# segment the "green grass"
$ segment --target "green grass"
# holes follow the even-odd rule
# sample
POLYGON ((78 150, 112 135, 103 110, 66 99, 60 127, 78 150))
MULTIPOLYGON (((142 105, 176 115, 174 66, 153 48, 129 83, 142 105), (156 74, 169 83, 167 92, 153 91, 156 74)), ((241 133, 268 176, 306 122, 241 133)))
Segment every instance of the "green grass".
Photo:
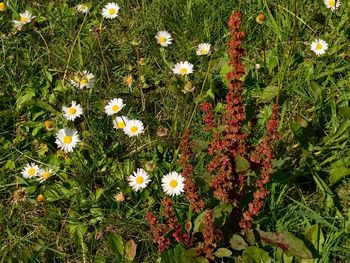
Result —
MULTIPOLYGON (((267 185, 270 192, 261 215, 254 222, 256 227, 270 232, 288 231, 304 241, 315 256, 313 260, 296 262, 349 262, 349 236, 348 181, 343 178, 349 175, 350 112, 349 103, 350 67, 348 50, 350 1, 343 0, 340 9, 333 13, 325 7, 322 0, 227 1, 221 0, 128 0, 118 1, 121 7, 120 14, 116 20, 103 20, 99 12, 107 2, 92 1, 89 15, 78 14, 74 8, 78 1, 11 1, 8 9, 0 14, 0 119, 0 262, 128 262, 119 249, 130 239, 137 243, 136 262, 154 262, 160 257, 145 218, 146 211, 159 211, 163 195, 160 182, 163 174, 179 168, 177 164, 179 144, 183 130, 190 126, 193 138, 206 141, 210 138, 203 130, 198 104, 208 98, 214 101, 216 114, 220 115, 225 97, 224 63, 227 59, 226 44, 229 39, 227 21, 233 9, 241 11, 246 39, 244 43, 246 72, 244 80, 247 111, 258 118, 256 145, 263 134, 271 112, 271 106, 277 97, 281 109, 280 140, 278 144, 273 181, 267 185), (129 138, 112 128, 112 120, 104 112, 104 105, 113 97, 122 97, 126 104, 123 113, 129 117, 139 119, 145 124, 146 132, 138 138, 129 138), (76 127, 83 142, 79 149, 68 155, 58 154, 55 142, 55 131, 66 126, 76 127), (141 193, 132 192, 126 179, 136 168, 143 167, 148 160, 156 163, 156 168, 151 173, 153 184, 141 193), (57 171, 55 176, 42 184, 22 177, 20 173, 25 164, 33 161, 49 165, 57 171), (174 76, 170 68, 177 62, 187 60, 195 64, 195 73, 189 77, 195 89, 193 93, 183 94, 181 90, 187 82, 174 76), (70 86, 69 80, 75 72, 85 69, 95 74, 96 82, 92 89, 80 91, 70 86), (61 107, 77 100, 84 107, 84 116, 70 124, 62 117, 61 107), (11 20, 27 9, 37 17, 28 29, 14 33, 11 20), (310 43, 318 37, 328 41, 329 48, 324 56, 316 57, 310 49, 310 43), (154 37, 158 30, 168 30, 174 38, 173 44, 164 49, 157 45, 154 37), (317 224, 325 238, 321 248, 306 238, 305 231, 317 224), (204 42, 212 43, 213 51, 209 57, 198 57, 195 52, 198 44, 204 42), (14 191, 23 187, 28 195, 23 202, 14 202, 14 191), (262 25, 256 24, 255 17, 260 12, 266 13, 266 22, 262 25), (123 83, 123 77, 133 74, 134 82, 130 88, 123 83), (157 137, 157 127, 168 127, 168 134, 164 137, 157 137), (53 120, 55 128, 48 132, 42 123, 46 120, 53 120), (118 204, 113 196, 122 191, 127 199, 118 204), (41 204, 36 201, 37 194, 43 194, 47 200, 41 204), (140 58, 145 58, 147 64, 139 65, 140 58), (257 71, 255 64, 259 64, 263 67, 257 71)), ((202 150, 194 154, 195 177, 206 200, 212 200, 212 195, 205 181, 212 178, 206 172, 207 158, 202 150)), ((181 221, 197 218, 182 197, 173 199, 181 221)), ((293 262, 279 260, 280 249, 266 244, 258 244, 270 254, 274 262, 293 262)), ((231 250, 235 253, 222 261, 240 263, 242 252, 231 250)), ((173 246, 169 253, 182 253, 181 249, 173 246)))

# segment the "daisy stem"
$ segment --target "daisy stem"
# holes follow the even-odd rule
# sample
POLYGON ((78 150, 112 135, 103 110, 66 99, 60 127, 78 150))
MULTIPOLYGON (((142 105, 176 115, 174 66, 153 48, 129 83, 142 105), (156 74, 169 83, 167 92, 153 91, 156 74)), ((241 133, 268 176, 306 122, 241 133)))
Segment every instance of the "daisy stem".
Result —
MULTIPOLYGON (((212 58, 211 56, 210 58, 210 62, 209 60, 208 66, 205 77, 203 81, 201 89, 199 94, 197 95, 200 96, 203 92, 204 88, 209 75, 212 58)), ((189 128, 189 127, 196 112, 198 107, 199 103, 195 103, 194 101, 195 105, 194 108, 188 121, 186 127, 186 129, 189 128)))
POLYGON ((79 36, 82 29, 87 17, 87 12, 84 17, 83 21, 80 26, 77 33, 72 45, 71 49, 68 56, 66 67, 65 69, 63 78, 62 83, 62 84, 64 88, 64 84, 67 74, 69 65, 72 58, 72 55, 79 36))
MULTIPOLYGON (((132 44, 132 40, 129 37, 128 33, 124 31, 124 27, 122 23, 119 19, 118 16, 116 19, 118 22, 122 30, 122 31, 126 38, 128 42, 131 46, 133 50, 136 55, 137 61, 136 60, 137 69, 137 73, 139 77, 140 75, 140 67, 139 63, 138 63, 140 59, 139 58, 139 52, 137 48, 132 44)), ((143 92, 142 85, 138 84, 138 86, 140 90, 141 99, 142 111, 145 111, 145 97, 143 92)))
POLYGON ((100 34, 97 35, 98 46, 99 44, 100 53, 102 58, 102 62, 104 67, 106 76, 108 83, 109 87, 111 84, 111 82, 110 77, 108 71, 108 69, 105 57, 104 56, 104 52, 103 52, 101 43, 100 38, 100 34))

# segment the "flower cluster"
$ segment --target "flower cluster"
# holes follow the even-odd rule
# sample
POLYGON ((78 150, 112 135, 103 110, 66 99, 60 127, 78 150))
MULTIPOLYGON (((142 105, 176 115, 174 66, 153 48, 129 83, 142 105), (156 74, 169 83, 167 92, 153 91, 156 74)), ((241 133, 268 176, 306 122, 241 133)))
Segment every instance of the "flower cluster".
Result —
MULTIPOLYGON (((185 76, 193 73, 194 71, 194 65, 191 63, 187 61, 182 61, 175 64, 172 70, 174 74, 179 75, 185 76)), ((158 44, 162 47, 166 47, 172 44, 173 39, 170 33, 166 31, 158 31, 156 35, 155 36, 155 40, 156 38, 158 44)), ((210 54, 211 50, 211 45, 208 43, 202 43, 197 46, 196 54, 199 56, 205 56, 210 54)), ((184 93, 188 92, 185 88, 184 93)))
POLYGON ((21 173, 23 177, 27 179, 31 178, 35 178, 42 182, 46 180, 54 174, 53 170, 50 168, 40 168, 37 164, 33 163, 29 163, 22 169, 21 173))
MULTIPOLYGON (((176 172, 170 172, 162 177, 162 186, 164 193, 165 193, 170 196, 176 196, 181 194, 184 190, 184 183, 185 179, 183 176, 176 172)), ((151 181, 149 178, 149 176, 146 171, 141 168, 138 168, 129 178, 129 185, 136 192, 146 188, 151 181)))

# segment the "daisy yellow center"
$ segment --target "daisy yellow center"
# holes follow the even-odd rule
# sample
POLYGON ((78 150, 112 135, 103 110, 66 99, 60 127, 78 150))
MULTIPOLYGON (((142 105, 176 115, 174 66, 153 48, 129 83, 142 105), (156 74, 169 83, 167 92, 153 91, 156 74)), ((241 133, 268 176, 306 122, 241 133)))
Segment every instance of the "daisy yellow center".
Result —
POLYGON ((0 11, 4 11, 6 8, 6 4, 3 2, 1 2, 0 5, 0 11))
POLYGON ((46 171, 47 172, 43 172, 42 177, 45 179, 49 178, 51 175, 50 173, 46 171))
POLYGON ((132 133, 136 133, 138 131, 138 127, 134 126, 133 125, 130 129, 132 133))
POLYGON ((66 135, 65 137, 64 135, 63 142, 66 144, 70 144, 72 141, 72 136, 70 136, 66 135))
POLYGON ((133 79, 130 75, 130 77, 128 77, 126 81, 128 85, 132 84, 133 79))
POLYGON ((118 105, 114 105, 112 108, 112 112, 113 111, 115 112, 119 110, 119 106, 118 105))
POLYGON ((138 176, 136 179, 136 183, 138 184, 142 184, 144 182, 144 178, 142 176, 138 176))
POLYGON ((170 187, 172 188, 176 188, 178 186, 178 182, 175 180, 171 180, 169 184, 170 187))
POLYGON ((29 176, 33 176, 34 175, 36 171, 35 168, 32 167, 28 169, 28 174, 29 176))
POLYGON ((165 43, 166 41, 166 37, 162 36, 159 38, 159 42, 161 43, 165 43))
POLYGON ((69 115, 74 115, 76 113, 76 109, 73 107, 71 107, 71 109, 70 107, 68 111, 69 115))
POLYGON ((88 83, 88 79, 86 78, 84 78, 80 80, 80 84, 82 85, 86 85, 88 83))
POLYGON ((208 51, 204 49, 202 49, 200 53, 203 55, 207 54, 208 51))
POLYGON ((117 127, 121 129, 125 127, 125 123, 122 121, 121 121, 117 123, 117 127))
POLYGON ((321 45, 323 44, 318 43, 316 46, 316 50, 321 50, 323 46, 321 45))
POLYGON ((185 68, 181 68, 180 71, 181 74, 184 75, 187 73, 187 69, 185 68))
POLYGON ((117 11, 113 8, 112 8, 108 10, 109 15, 114 15, 116 12, 117 11))
POLYGON ((335 0, 329 0, 328 3, 329 6, 334 7, 335 5, 335 0))
POLYGON ((28 18, 26 17, 20 17, 20 22, 23 22, 24 23, 28 21, 28 18))

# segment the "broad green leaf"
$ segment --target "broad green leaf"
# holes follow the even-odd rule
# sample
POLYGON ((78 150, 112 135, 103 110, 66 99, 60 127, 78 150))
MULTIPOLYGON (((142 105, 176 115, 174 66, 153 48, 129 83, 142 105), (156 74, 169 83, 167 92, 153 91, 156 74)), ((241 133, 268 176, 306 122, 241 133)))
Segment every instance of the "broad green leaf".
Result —
POLYGON ((260 95, 260 100, 263 101, 267 102, 270 101, 276 97, 278 93, 279 88, 276 86, 267 86, 262 92, 261 97, 260 95))
POLYGON ((350 175, 350 168, 344 167, 338 167, 330 170, 330 175, 329 177, 330 185, 333 185, 345 177, 350 175))
POLYGON ((199 256, 201 252, 200 248, 196 247, 188 249, 185 252, 185 256, 188 257, 197 257, 199 256))
POLYGON ((119 255, 124 256, 124 244, 122 239, 121 236, 118 235, 110 232, 107 236, 107 238, 112 250, 114 253, 118 253, 119 255))
POLYGON ((236 160, 235 161, 236 171, 239 172, 243 172, 249 169, 250 167, 250 163, 244 158, 240 156, 237 156, 236 160))
POLYGON ((195 140, 197 139, 190 141, 190 146, 192 150, 192 151, 197 152, 204 151, 208 149, 209 143, 208 141, 200 140, 195 140))
POLYGON ((59 111, 58 111, 52 107, 49 103, 45 102, 46 101, 37 100, 36 103, 37 106, 46 110, 50 112, 55 114, 59 114, 59 111))
POLYGON ((276 246, 280 248, 289 256, 298 256, 302 258, 309 259, 313 258, 312 255, 311 251, 307 248, 303 241, 296 237, 292 234, 288 232, 272 233, 274 232, 265 232, 260 230, 259 232, 260 236, 263 241, 271 244, 276 246))
POLYGON ((350 118, 350 107, 346 106, 342 107, 340 107, 339 110, 340 114, 345 118, 350 118))
POLYGON ((19 94, 18 94, 16 102, 16 105, 18 109, 22 107, 25 103, 29 101, 33 98, 35 97, 35 92, 31 89, 27 89, 19 94))
POLYGON ((293 262, 293 258, 295 257, 291 256, 288 256, 284 253, 282 249, 278 248, 277 249, 275 253, 275 257, 276 263, 291 263, 293 262))
POLYGON ((317 251, 320 252, 322 251, 322 247, 325 241, 325 239, 321 228, 319 224, 318 223, 313 225, 312 225, 306 229, 305 234, 306 239, 310 241, 314 246, 317 251))
POLYGON ((272 73, 273 69, 278 66, 279 62, 278 58, 277 56, 272 54, 272 53, 270 53, 271 55, 268 57, 267 62, 267 66, 269 70, 270 73, 272 73))
POLYGON ((249 246, 251 247, 247 247, 243 252, 242 257, 242 262, 245 263, 272 263, 271 258, 265 250, 264 252, 264 250, 254 246, 249 246))
POLYGON ((233 248, 235 250, 239 251, 244 249, 248 247, 248 245, 242 237, 236 234, 231 237, 230 242, 231 248, 233 248))
POLYGON ((199 263, 209 263, 209 260, 202 256, 200 257, 195 258, 196 261, 194 262, 199 263))
POLYGON ((230 249, 224 248, 220 248, 214 252, 214 255, 218 258, 230 257, 232 255, 232 251, 228 250, 230 249))
POLYGON ((193 231, 193 233, 202 232, 203 228, 203 223, 202 225, 205 215, 205 211, 204 211, 198 215, 194 222, 193 231))

